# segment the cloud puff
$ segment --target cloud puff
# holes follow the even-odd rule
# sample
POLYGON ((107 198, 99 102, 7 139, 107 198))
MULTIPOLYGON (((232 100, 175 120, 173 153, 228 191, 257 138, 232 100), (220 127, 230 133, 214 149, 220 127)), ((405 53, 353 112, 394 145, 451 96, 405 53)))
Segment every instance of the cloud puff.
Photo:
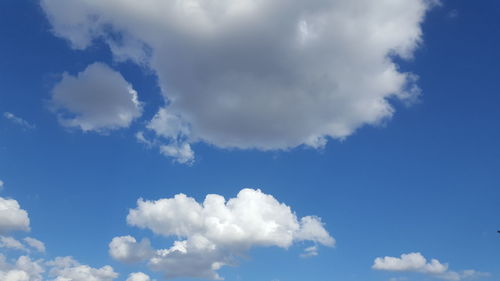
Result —
MULTIPOLYGON (((179 194, 171 198, 162 199, 155 201, 138 200, 136 208, 130 210, 127 219, 129 225, 150 229, 156 234, 167 237, 172 236, 184 239, 176 241, 170 248, 157 250, 150 256, 140 254, 153 270, 164 272, 167 278, 182 277, 194 277, 214 279, 221 279, 217 272, 222 266, 233 264, 249 249, 256 246, 275 246, 286 248, 299 241, 308 241, 332 247, 336 242, 325 229, 323 224, 318 217, 307 216, 300 219, 293 213, 289 206, 279 202, 272 196, 264 193, 259 190, 244 189, 239 192, 237 196, 226 201, 224 197, 214 194, 207 195, 203 203, 198 203, 194 199, 183 194, 179 194)), ((149 243, 136 243, 135 239, 129 236, 114 238, 110 245, 110 254, 119 260, 137 260, 137 252, 149 253, 149 243), (137 251, 133 249, 142 249, 137 251)))
POLYGON ((105 65, 100 63, 95 63, 90 65, 82 72, 75 76, 64 73, 62 79, 52 90, 52 95, 51 104, 52 108, 58 115, 62 125, 70 127, 77 127, 84 131, 103 131, 121 128, 128 127, 134 119, 139 117, 142 113, 142 108, 138 98, 137 93, 127 81, 117 72, 105 65))
POLYGON ((28 213, 22 209, 17 201, 13 199, 7 199, 0 196, 0 234, 18 230, 25 231, 29 231, 30 229, 29 225, 30 221, 28 217, 28 213))
POLYGON ((144 239, 139 243, 137 243, 136 239, 131 236, 114 237, 109 245, 109 253, 113 258, 122 262, 129 263, 138 262, 147 259, 153 255, 153 250, 148 239, 144 239))
POLYGON ((35 127, 35 125, 31 124, 25 120, 17 116, 12 113, 8 112, 4 112, 4 117, 14 123, 26 129, 34 129, 35 127))
POLYGON ((448 269, 448 264, 443 264, 435 258, 429 261, 420 253, 409 253, 407 254, 403 254, 399 257, 383 257, 376 258, 372 267, 374 269, 378 270, 402 272, 415 272, 430 275, 442 279, 456 281, 474 277, 487 276, 487 273, 478 272, 474 270, 467 270, 460 272, 452 271, 448 269))
MULTIPOLYGON (((151 0, 143 1, 110 0, 106 1, 86 0, 41 0, 42 6, 52 25, 54 34, 68 40, 74 49, 84 49, 90 47, 96 38, 105 42, 119 61, 128 59, 147 66, 156 72, 165 98, 165 107, 158 112, 165 111, 176 118, 153 118, 148 127, 168 143, 178 141, 179 136, 189 143, 201 141, 225 148, 287 149, 302 145, 313 147, 323 147, 328 138, 343 139, 363 125, 376 125, 392 117, 395 111, 389 100, 412 100, 419 93, 414 74, 401 72, 395 62, 394 57, 409 59, 422 40, 421 24, 427 12, 436 2, 428 0, 374 1, 318 0, 304 1, 294 0, 262 1, 246 0, 230 1, 226 0, 206 1, 202 0, 176 1, 151 0)), ((163 153, 177 157, 177 152, 163 153)))
POLYGON ((147 275, 141 272, 136 272, 138 273, 131 273, 127 279, 126 281, 151 281, 150 277, 147 275))

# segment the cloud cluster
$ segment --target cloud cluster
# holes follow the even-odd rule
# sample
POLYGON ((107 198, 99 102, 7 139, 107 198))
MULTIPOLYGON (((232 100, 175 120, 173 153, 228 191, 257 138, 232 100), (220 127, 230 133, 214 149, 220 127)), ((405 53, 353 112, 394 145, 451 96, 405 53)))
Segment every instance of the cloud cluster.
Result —
POLYGON ((71 257, 59 257, 47 263, 51 267, 49 275, 55 277, 54 281, 90 281, 88 280, 97 281, 112 281, 119 276, 118 275, 111 266, 104 266, 100 268, 93 268, 87 265, 82 265, 71 257))
POLYGON ((7 281, 41 281, 45 280, 58 281, 114 281, 119 275, 109 266, 105 266, 101 268, 93 268, 87 265, 82 265, 71 257, 58 257, 50 261, 45 261, 41 259, 34 260, 28 256, 21 256, 13 263, 9 263, 4 255, 0 253, 0 280, 7 281))
MULTIPOLYGON (((45 280, 58 281, 113 281, 119 276, 110 266, 106 266, 99 268, 93 268, 87 265, 82 265, 71 257, 58 257, 50 261, 46 261, 43 259, 34 259, 27 255, 21 255, 16 258, 0 253, 0 280, 5 281, 41 281, 45 280)), ((4 234, 18 230, 29 231, 29 224, 28 213, 22 209, 16 200, 12 199, 7 199, 0 197, 0 233, 4 234)), ((26 237, 21 241, 9 236, 0 236, 0 248, 8 249, 15 252, 32 253, 31 249, 35 249, 37 253, 45 253, 45 245, 43 242, 31 237, 26 237)), ((143 281, 140 278, 133 281, 143 281)))
POLYGON ((144 1, 112 0, 41 0, 42 6, 57 36, 67 39, 73 48, 82 50, 90 47, 98 39, 107 44, 117 61, 130 60, 150 68, 157 74, 166 104, 147 126, 165 146, 161 150, 163 154, 181 159, 186 162, 193 157, 187 144, 201 141, 225 148, 255 148, 263 150, 286 149, 304 145, 317 148, 324 146, 328 138, 343 139, 363 125, 376 125, 392 117, 395 111, 389 100, 412 100, 419 94, 414 74, 401 72, 393 57, 410 58, 422 40, 421 24, 427 11, 437 2, 428 0, 375 1, 319 0, 304 1, 294 0, 263 1, 245 0, 230 1, 226 0, 205 1, 201 0, 177 1, 150 0, 144 1))
POLYGON ((21 256, 12 264, 9 263, 4 255, 0 253, 0 280, 13 281, 43 281, 43 274, 45 270, 42 260, 33 260, 27 256, 21 256))
POLYGON ((429 275, 446 280, 457 281, 469 278, 484 276, 489 275, 486 273, 478 272, 474 270, 467 270, 460 272, 449 270, 448 264, 444 264, 436 259, 432 259, 429 261, 420 253, 410 253, 406 254, 403 254, 399 257, 383 257, 376 258, 372 267, 374 269, 378 270, 402 272, 415 272, 429 275))
POLYGON ((148 262, 151 269, 163 272, 167 278, 182 277, 194 277, 214 279, 222 279, 216 271, 225 265, 233 265, 250 247, 263 246, 274 246, 286 248, 299 241, 311 241, 318 245, 334 246, 335 241, 325 229, 323 224, 318 217, 307 216, 300 219, 292 212, 289 206, 279 202, 272 196, 258 190, 244 189, 238 193, 237 197, 226 200, 222 195, 208 194, 202 204, 183 194, 179 194, 174 197, 152 201, 138 200, 136 209, 130 209, 127 219, 129 225, 148 229, 157 234, 167 237, 172 236, 184 239, 175 241, 171 248, 153 250, 147 240, 143 240, 139 243, 131 236, 115 237, 110 244, 110 253, 113 258, 127 262, 142 259, 148 262))
POLYGON ((128 127, 134 119, 138 118, 142 113, 142 108, 138 98, 137 93, 121 74, 100 63, 94 63, 76 76, 64 73, 62 79, 52 90, 51 107, 58 115, 61 124, 68 127, 77 127, 84 131, 104 131, 128 127))

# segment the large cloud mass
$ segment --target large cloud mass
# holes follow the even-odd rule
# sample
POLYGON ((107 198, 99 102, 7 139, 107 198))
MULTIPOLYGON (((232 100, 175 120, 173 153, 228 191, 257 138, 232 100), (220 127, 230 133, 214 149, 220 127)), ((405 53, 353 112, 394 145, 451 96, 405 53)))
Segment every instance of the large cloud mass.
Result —
POLYGON ((210 193, 201 204, 183 194, 179 194, 172 198, 149 201, 139 200, 137 208, 130 210, 127 221, 130 225, 149 229, 155 233, 164 236, 172 236, 184 239, 176 241, 170 248, 153 251, 149 247, 149 242, 137 243, 135 239, 129 236, 115 237, 110 244, 110 253, 116 259, 123 261, 137 260, 139 256, 148 261, 150 267, 154 270, 165 272, 166 277, 197 277, 215 279, 222 278, 216 273, 221 266, 233 264, 250 248, 256 246, 275 246, 286 248, 299 241, 308 241, 332 247, 336 242, 325 229, 320 219, 316 217, 308 216, 298 219, 288 206, 279 202, 272 196, 263 193, 259 190, 242 189, 237 196, 226 201, 224 197, 210 193))
MULTIPOLYGON (((418 92, 412 74, 400 72, 392 57, 410 58, 421 41, 422 33, 420 26, 428 9, 437 1, 421 0, 382 1, 362 0, 313 0, 309 1, 289 0, 264 1, 260 0, 197 0, 175 1, 153 0, 138 1, 124 0, 42 0, 42 6, 52 24, 54 33, 68 40, 75 49, 87 49, 97 38, 107 43, 117 60, 131 60, 150 67, 157 73, 167 104, 164 110, 179 120, 168 119, 166 124, 175 124, 169 131, 167 138, 171 143, 204 141, 222 147, 273 149, 285 149, 304 144, 313 147, 324 146, 327 137, 343 139, 364 124, 377 124, 393 115, 394 111, 388 99, 412 99, 418 92)), ((157 131, 159 136, 164 136, 164 131, 157 131)), ((149 126, 154 130, 162 126, 149 126)))

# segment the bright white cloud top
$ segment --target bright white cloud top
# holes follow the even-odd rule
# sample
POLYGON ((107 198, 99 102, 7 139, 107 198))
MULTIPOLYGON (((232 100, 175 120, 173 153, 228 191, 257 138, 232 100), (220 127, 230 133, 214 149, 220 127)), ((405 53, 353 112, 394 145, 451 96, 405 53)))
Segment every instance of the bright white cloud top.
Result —
POLYGON ((279 202, 272 196, 258 190, 242 189, 237 196, 226 201, 224 197, 214 194, 208 194, 202 204, 183 194, 179 194, 174 197, 152 201, 138 200, 138 206, 130 211, 126 219, 129 225, 150 229, 154 233, 165 237, 174 236, 182 239, 175 242, 170 248, 153 250, 147 240, 137 243, 136 239, 130 236, 115 237, 110 244, 110 255, 117 260, 128 262, 142 259, 147 262, 152 270, 163 272, 167 278, 184 277, 194 277, 214 279, 221 279, 217 272, 222 266, 236 263, 235 258, 240 257, 251 247, 262 246, 273 246, 288 248, 295 242, 308 241, 327 246, 334 246, 335 241, 326 230, 318 217, 308 216, 298 219, 289 206, 279 202))
POLYGON ((151 281, 151 278, 147 275, 141 272, 137 272, 135 273, 131 273, 127 279, 126 281, 151 281))
POLYGON ((412 100, 419 94, 413 74, 400 72, 393 58, 410 59, 422 40, 421 26, 427 10, 437 2, 428 0, 376 1, 317 0, 307 1, 289 0, 267 1, 242 0, 232 1, 223 0, 209 1, 200 0, 180 1, 149 0, 145 1, 111 0, 42 0, 42 6, 53 26, 53 31, 57 36, 67 39, 74 49, 87 49, 96 40, 101 40, 108 45, 117 61, 130 60, 149 67, 157 74, 167 105, 160 110, 168 113, 169 118, 153 118, 149 127, 169 147, 161 150, 165 155, 186 159, 192 157, 187 146, 181 144, 201 141, 225 148, 287 149, 303 145, 314 147, 323 147, 329 138, 341 139, 350 135, 358 128, 367 124, 376 125, 393 116, 395 110, 388 100, 412 100))
POLYGON ((376 258, 372 267, 374 269, 379 270, 399 272, 415 272, 430 275, 440 279, 456 281, 460 280, 489 275, 486 273, 478 272, 474 270, 465 270, 461 272, 458 272, 450 270, 448 264, 444 264, 436 259, 432 259, 429 261, 420 253, 410 253, 406 254, 402 254, 400 257, 382 257, 376 258))
POLYGON ((53 88, 51 104, 54 111, 58 113, 59 119, 62 125, 70 127, 77 127, 84 131, 103 131, 128 127, 134 119, 139 117, 142 113, 141 105, 138 99, 137 93, 121 74, 100 63, 95 63, 89 66, 75 77, 65 73, 61 81, 53 88))

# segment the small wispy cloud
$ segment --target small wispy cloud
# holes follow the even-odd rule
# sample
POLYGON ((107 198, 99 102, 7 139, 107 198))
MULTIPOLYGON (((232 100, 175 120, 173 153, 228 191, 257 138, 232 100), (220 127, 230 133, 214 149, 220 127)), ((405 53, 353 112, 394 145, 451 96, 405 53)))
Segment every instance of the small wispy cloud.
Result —
POLYGON ((8 120, 26 129, 35 129, 35 125, 30 123, 22 118, 17 116, 12 113, 8 112, 4 112, 3 116, 8 120))
POLYGON ((454 9, 452 10, 447 13, 447 17, 450 19, 454 19, 458 17, 459 15, 459 14, 458 10, 454 9))
POLYGON ((318 247, 316 246, 312 246, 307 248, 306 248, 300 256, 300 257, 305 258, 313 257, 318 255, 318 247))

